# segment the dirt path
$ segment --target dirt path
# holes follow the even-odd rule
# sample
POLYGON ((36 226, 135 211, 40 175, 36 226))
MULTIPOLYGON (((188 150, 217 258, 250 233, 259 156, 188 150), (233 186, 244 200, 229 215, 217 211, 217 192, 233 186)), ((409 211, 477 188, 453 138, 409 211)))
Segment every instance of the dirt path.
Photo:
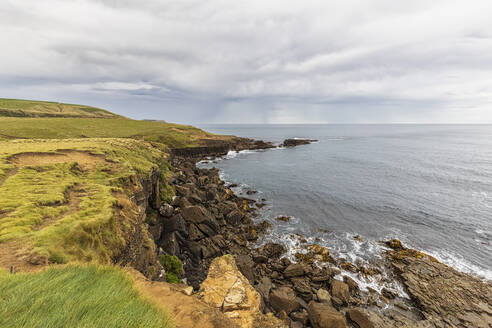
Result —
POLYGON ((10 270, 12 266, 16 272, 28 272, 36 270, 41 268, 41 265, 34 265, 28 262, 27 258, 29 254, 28 250, 27 250, 21 246, 21 242, 17 241, 8 241, 0 244, 0 268, 10 270))

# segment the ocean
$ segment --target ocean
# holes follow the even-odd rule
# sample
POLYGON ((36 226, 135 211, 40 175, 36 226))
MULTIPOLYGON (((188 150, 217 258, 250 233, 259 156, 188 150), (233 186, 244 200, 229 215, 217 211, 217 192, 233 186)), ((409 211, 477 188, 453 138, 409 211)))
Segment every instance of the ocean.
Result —
POLYGON ((474 274, 492 282, 492 125, 199 125, 204 129, 211 132, 265 140, 279 144, 286 138, 312 138, 320 141, 309 145, 260 151, 231 152, 220 160, 199 163, 200 167, 218 167, 224 180, 239 184, 233 191, 246 196, 246 190, 255 190, 259 193, 247 197, 267 200, 259 219, 269 219, 274 225, 272 233, 262 238, 259 242, 279 241, 287 245, 292 254, 300 247, 296 234, 307 236, 309 241, 320 243, 351 262, 370 262, 380 259, 382 247, 380 241, 397 238, 410 247, 429 253, 441 261, 463 272, 474 274), (292 216, 290 222, 279 222, 273 219, 280 215, 292 216), (364 238, 362 243, 354 240, 355 235, 364 238))

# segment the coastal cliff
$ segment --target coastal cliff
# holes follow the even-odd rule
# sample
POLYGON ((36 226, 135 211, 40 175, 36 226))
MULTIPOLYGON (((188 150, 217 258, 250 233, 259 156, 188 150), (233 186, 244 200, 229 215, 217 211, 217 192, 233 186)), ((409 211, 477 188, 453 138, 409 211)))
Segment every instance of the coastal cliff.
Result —
POLYGON ((460 273, 423 253, 406 248, 397 240, 389 242, 385 261, 380 262, 380 267, 366 268, 348 262, 335 260, 338 256, 324 247, 314 244, 305 246, 307 252, 298 254, 294 263, 286 257, 284 245, 270 243, 259 247, 254 243, 262 233, 268 232, 269 222, 255 220, 259 209, 253 200, 236 196, 220 179, 216 169, 197 169, 194 163, 200 158, 193 157, 174 157, 171 162, 175 169, 175 175, 168 181, 175 186, 177 195, 169 205, 172 209, 161 211, 162 232, 155 241, 161 252, 175 255, 183 261, 187 283, 200 290, 209 268, 214 259, 227 254, 232 254, 240 271, 262 297, 262 313, 272 313, 289 327, 487 327, 492 324, 492 285, 466 274, 460 273), (381 292, 374 290, 362 290, 345 272, 365 276, 370 276, 387 269, 402 286, 411 299, 401 297, 396 290, 382 288, 381 292))

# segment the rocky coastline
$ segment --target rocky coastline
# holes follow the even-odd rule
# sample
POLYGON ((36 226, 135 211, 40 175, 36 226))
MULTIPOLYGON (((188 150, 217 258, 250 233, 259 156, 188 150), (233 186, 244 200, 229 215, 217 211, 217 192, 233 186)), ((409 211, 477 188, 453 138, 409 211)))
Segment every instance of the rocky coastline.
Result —
MULTIPOLYGON (((237 267, 244 279, 235 278, 236 284, 253 286, 256 295, 246 287, 218 305, 223 312, 234 316, 247 306, 238 305, 259 296, 254 308, 268 318, 276 319, 254 322, 242 320, 239 326, 258 327, 318 327, 492 327, 492 286, 472 276, 458 272, 423 253, 406 248, 397 240, 388 241, 384 260, 379 267, 370 268, 344 261, 324 247, 317 244, 305 243, 305 252, 296 254, 294 262, 285 257, 286 248, 281 244, 267 243, 258 248, 257 239, 271 229, 271 223, 257 219, 261 205, 249 198, 237 196, 220 178, 218 169, 199 169, 195 164, 206 156, 222 156, 230 150, 265 149, 275 147, 270 143, 239 138, 235 145, 214 145, 197 149, 174 149, 170 162, 176 172, 167 182, 176 189, 176 195, 171 202, 162 204, 159 209, 158 218, 148 225, 159 253, 173 255, 182 260, 184 272, 181 277, 183 282, 193 287, 194 291, 217 303, 216 299, 205 294, 210 279, 219 277, 222 270, 217 267, 237 267), (405 289, 410 298, 401 297, 397 291, 389 289, 375 290, 362 290, 354 280, 344 273, 350 272, 362 276, 374 275, 386 269, 405 289), (233 256, 232 265, 230 259, 223 256, 233 256), (241 300, 234 303, 235 297, 241 300)), ((286 139, 283 146, 295 146, 307 143, 290 144, 286 139)), ((227 290, 240 290, 238 286, 231 284, 227 290)))

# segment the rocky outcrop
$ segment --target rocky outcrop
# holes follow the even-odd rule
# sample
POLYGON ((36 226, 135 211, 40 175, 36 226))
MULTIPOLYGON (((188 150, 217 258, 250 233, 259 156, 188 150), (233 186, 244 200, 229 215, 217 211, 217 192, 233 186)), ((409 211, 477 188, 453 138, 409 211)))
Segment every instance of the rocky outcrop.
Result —
POLYGON ((222 140, 204 139, 199 142, 204 146, 181 148, 176 148, 171 151, 172 155, 175 156, 191 158, 197 158, 205 156, 213 156, 218 157, 226 154, 232 150, 237 151, 246 150, 255 150, 272 148, 276 147, 271 142, 267 142, 260 140, 255 140, 247 138, 232 137, 228 140, 222 140))
POLYGON ((313 301, 309 303, 308 308, 309 320, 313 328, 348 328, 346 321, 343 315, 335 309, 326 303, 317 303, 313 301))
POLYGON ((160 273, 161 266, 156 259, 156 248, 152 234, 146 223, 148 213, 157 209, 160 205, 159 188, 160 170, 153 170, 149 176, 135 181, 131 198, 124 194, 115 194, 117 201, 120 206, 115 206, 114 211, 117 224, 121 233, 121 237, 125 240, 124 247, 113 256, 112 261, 123 266, 130 266, 136 269, 147 277, 154 278, 160 273))
POLYGON ((200 286, 199 297, 206 303, 220 310, 229 318, 239 326, 243 328, 262 327, 287 327, 272 316, 268 317, 262 314, 262 299, 260 295, 250 284, 237 267, 233 256, 226 255, 213 260, 210 266, 207 278, 200 286))
POLYGON ((293 147, 301 145, 305 145, 309 144, 313 142, 317 142, 319 140, 309 139, 286 139, 281 145, 281 146, 286 147, 293 147))
POLYGON ((329 250, 317 244, 310 244, 304 239, 305 250, 295 255, 296 264, 284 256, 286 251, 284 246, 274 243, 267 243, 255 249, 253 244, 260 235, 269 229, 269 223, 254 224, 252 218, 258 208, 252 200, 236 196, 220 179, 216 169, 199 169, 194 166, 197 159, 174 157, 172 161, 176 174, 168 181, 175 187, 177 196, 168 204, 162 204, 156 221, 150 226, 161 253, 176 255, 183 263, 187 283, 202 291, 203 299, 248 326, 253 322, 250 316, 243 320, 242 311, 257 308, 265 314, 258 322, 264 322, 257 327, 268 327, 272 313, 285 324, 291 327, 402 327, 480 327, 482 322, 490 323, 490 286, 477 279, 456 272, 423 253, 405 248, 397 239, 385 244, 393 250, 388 253, 389 263, 408 290, 411 300, 401 298, 395 291, 390 289, 362 291, 354 280, 347 275, 343 276, 343 281, 338 280, 342 270, 364 277, 371 277, 382 269, 350 263, 343 259, 335 260, 329 250), (236 275, 236 271, 241 273, 241 278, 219 287, 219 280, 225 281, 224 272, 236 275), (257 293, 250 297, 260 301, 251 304, 246 301, 251 285, 257 293), (214 260, 226 254, 233 254, 220 264, 216 264, 214 260), (201 283, 205 280, 214 281, 215 287, 208 283, 201 283), (459 295, 454 295, 456 286, 459 295))
POLYGON ((393 241, 388 245, 394 249, 388 252, 388 258, 399 277, 406 288, 414 303, 422 313, 425 322, 431 323, 438 327, 492 327, 492 285, 472 276, 459 272, 454 269, 439 262, 428 255, 403 247, 400 243, 393 241))

